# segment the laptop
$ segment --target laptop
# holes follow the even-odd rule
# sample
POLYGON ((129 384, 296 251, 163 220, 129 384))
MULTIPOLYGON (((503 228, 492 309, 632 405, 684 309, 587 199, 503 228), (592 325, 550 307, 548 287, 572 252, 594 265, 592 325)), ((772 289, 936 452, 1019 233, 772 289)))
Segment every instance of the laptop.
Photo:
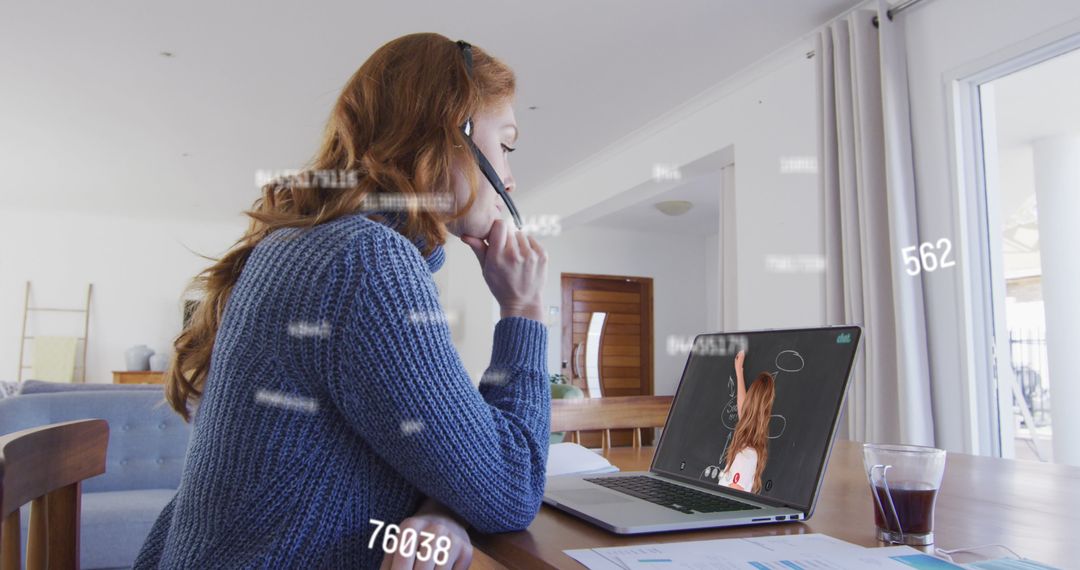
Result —
POLYGON ((862 332, 858 326, 831 327, 706 334, 695 337, 649 471, 552 476, 546 482, 544 502, 620 535, 805 520, 813 515, 862 332), (741 350, 743 389, 739 390, 738 356, 741 350))

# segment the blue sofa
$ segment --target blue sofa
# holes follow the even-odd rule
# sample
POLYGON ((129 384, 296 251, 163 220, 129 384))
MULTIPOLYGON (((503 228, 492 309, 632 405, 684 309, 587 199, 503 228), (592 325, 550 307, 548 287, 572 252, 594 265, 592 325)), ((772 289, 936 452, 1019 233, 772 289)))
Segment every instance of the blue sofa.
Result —
MULTIPOLYGON (((165 402, 162 387, 100 384, 79 385, 26 381, 19 395, 0 400, 0 435, 28 428, 76 419, 99 418, 107 420, 110 428, 106 472, 83 482, 81 522, 81 567, 85 569, 130 568, 155 519, 179 487, 191 431, 190 427, 165 402)), ((28 530, 29 506, 24 506, 21 511, 23 551, 28 530)))

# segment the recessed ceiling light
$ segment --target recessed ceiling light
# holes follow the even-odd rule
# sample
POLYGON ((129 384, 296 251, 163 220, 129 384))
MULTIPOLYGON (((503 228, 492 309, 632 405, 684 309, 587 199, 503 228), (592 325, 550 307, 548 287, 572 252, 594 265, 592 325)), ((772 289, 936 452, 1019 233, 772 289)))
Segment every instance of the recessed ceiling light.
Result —
POLYGON ((677 216, 682 215, 689 211, 693 206, 692 202, 680 200, 671 200, 667 201, 661 202, 655 204, 654 207, 664 214, 671 216, 677 216))

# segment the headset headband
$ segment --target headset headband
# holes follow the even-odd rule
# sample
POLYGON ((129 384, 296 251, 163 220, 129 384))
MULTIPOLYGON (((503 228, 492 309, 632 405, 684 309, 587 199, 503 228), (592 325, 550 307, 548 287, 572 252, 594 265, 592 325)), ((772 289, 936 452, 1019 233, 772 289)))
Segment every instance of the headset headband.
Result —
MULTIPOLYGON (((522 229, 522 222, 515 205, 509 195, 494 168, 476 145, 471 138, 472 128, 471 115, 461 127, 472 150, 479 167, 485 176, 505 203, 518 229, 522 229)), ((472 74, 472 47, 469 43, 459 39, 456 43, 463 53, 467 75, 471 80, 472 74)))

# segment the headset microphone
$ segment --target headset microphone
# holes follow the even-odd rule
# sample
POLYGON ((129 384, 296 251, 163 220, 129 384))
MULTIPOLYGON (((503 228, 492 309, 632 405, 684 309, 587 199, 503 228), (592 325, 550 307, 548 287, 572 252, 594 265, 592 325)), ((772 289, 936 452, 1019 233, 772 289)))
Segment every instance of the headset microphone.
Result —
MULTIPOLYGON (((471 137, 473 124, 470 116, 461 128, 481 170, 506 205, 519 231, 523 228, 522 222, 515 205, 501 180, 492 165, 473 141, 471 137)), ((460 39, 457 44, 461 49, 465 59, 467 73, 471 78, 472 64, 472 45, 460 39)))

